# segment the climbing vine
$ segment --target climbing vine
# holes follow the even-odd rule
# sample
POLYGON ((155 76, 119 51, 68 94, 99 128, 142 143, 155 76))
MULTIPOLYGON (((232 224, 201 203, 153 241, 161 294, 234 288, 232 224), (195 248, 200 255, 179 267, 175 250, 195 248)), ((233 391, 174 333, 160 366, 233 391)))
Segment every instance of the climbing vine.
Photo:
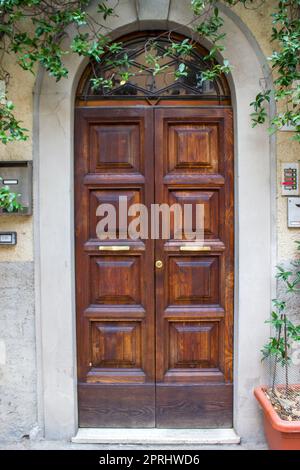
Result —
MULTIPOLYGON (((64 63, 64 56, 73 53, 89 58, 95 72, 92 81, 93 88, 113 88, 113 76, 107 77, 97 76, 95 64, 113 65, 119 67, 122 83, 126 83, 132 76, 129 55, 120 42, 111 40, 109 35, 108 18, 117 15, 118 0, 112 1, 101 1, 97 3, 97 14, 88 12, 91 0, 0 0, 0 80, 4 82, 8 90, 10 75, 5 66, 7 55, 14 54, 18 65, 24 70, 34 74, 39 66, 58 81, 68 76, 68 71, 64 63), (72 38, 67 35, 72 29, 72 38)), ((295 127, 294 138, 300 142, 300 0, 282 0, 274 4, 270 36, 274 49, 269 59, 273 74, 274 90, 260 90, 251 104, 253 111, 251 115, 253 126, 265 123, 268 119, 268 104, 272 98, 277 102, 277 112, 270 122, 270 132, 274 132, 287 124, 295 127)), ((227 56, 224 44, 225 35, 222 31, 223 19, 216 0, 190 0, 194 17, 190 27, 201 37, 208 38, 212 46, 205 60, 208 67, 202 72, 201 81, 212 80, 220 75, 229 73, 232 67, 225 58, 222 63, 217 62, 218 55, 227 56)), ((167 67, 165 57, 172 54, 177 56, 179 64, 173 79, 178 80, 188 74, 184 61, 192 49, 194 40, 174 41, 170 33, 169 44, 164 53, 158 54, 153 37, 146 46, 146 59, 147 65, 154 75, 165 73, 167 67)), ((0 92, 0 141, 5 144, 17 140, 27 140, 27 131, 15 117, 13 104, 8 98, 6 92, 0 92)), ((264 0, 257 4, 256 0, 222 0, 229 8, 241 3, 246 8, 263 8, 264 0)))
POLYGON ((272 25, 271 41, 276 47, 269 59, 273 71, 274 83, 274 91, 268 90, 258 93, 255 100, 252 104, 254 111, 252 114, 253 125, 257 125, 265 122, 267 118, 266 104, 270 101, 272 94, 277 104, 277 112, 271 121, 270 126, 270 131, 273 132, 285 125, 292 125, 295 129, 295 139, 300 143, 300 0, 283 0, 278 3, 277 8, 272 15, 272 25))

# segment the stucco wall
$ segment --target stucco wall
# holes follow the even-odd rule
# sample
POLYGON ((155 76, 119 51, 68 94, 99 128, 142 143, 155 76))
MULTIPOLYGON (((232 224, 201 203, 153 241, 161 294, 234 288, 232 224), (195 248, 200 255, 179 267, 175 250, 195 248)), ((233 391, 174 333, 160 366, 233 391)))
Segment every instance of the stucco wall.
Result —
POLYGON ((1 263, 0 270, 0 323, 1 327, 0 346, 0 440, 19 439, 33 430, 37 423, 36 406, 36 366, 35 343, 33 280, 33 262, 12 262, 10 263, 1 263))
MULTIPOLYGON (((32 260, 34 256, 33 231, 33 217, 0 216, 0 230, 13 230, 18 232, 18 243, 16 247, 0 247, 0 293, 1 297, 0 318, 1 322, 0 337, 0 353, 1 343, 5 345, 6 353, 6 358, 3 364, 0 362, 1 405, 7 410, 1 414, 0 431, 0 437, 17 438, 29 433, 36 421, 36 387, 34 325, 35 325, 33 300, 34 296, 32 260)), ((7 65, 12 76, 9 88, 9 94, 16 106, 16 114, 32 136, 33 94, 35 79, 33 75, 23 71, 15 65, 13 56, 7 65)), ((269 30, 271 5, 276 2, 271 0, 260 9, 250 11, 240 7, 235 7, 235 11, 250 30, 266 56, 270 55, 271 49, 267 32, 269 30)), ((286 261, 292 256, 295 250, 293 241, 299 236, 298 230, 287 228, 286 199, 280 196, 280 180, 278 172, 277 185, 277 202, 278 206, 277 219, 278 259, 286 261)), ((0 160, 23 160, 32 159, 32 142, 31 138, 26 142, 10 144, 6 146, 0 145, 0 160)), ((277 138, 278 169, 282 161, 296 161, 299 145, 290 141, 290 133, 280 132, 277 138)))
MULTIPOLYGON (((12 56, 10 61, 6 61, 4 65, 8 70, 11 76, 9 87, 9 97, 15 104, 17 118, 22 121, 22 126, 28 129, 28 133, 29 139, 25 142, 18 142, 6 145, 0 144, 0 160, 32 160, 32 134, 33 112, 33 90, 35 78, 31 73, 27 73, 15 64, 12 56)), ((0 262, 21 262, 33 260, 33 222, 32 217, 26 216, 21 216, 5 215, 0 217, 0 231, 14 231, 18 232, 18 244, 14 247, 0 247, 0 262)))
MULTIPOLYGON (((29 435, 36 426, 37 420, 35 325, 34 304, 33 230, 33 220, 31 216, 24 216, 2 215, 0 219, 0 231, 16 231, 18 235, 18 242, 16 246, 10 247, 0 246, 0 413, 0 440, 19 439, 25 435, 29 435)), ((11 76, 9 91, 10 98, 15 102, 17 118, 23 121, 23 126, 29 130, 29 141, 0 146, 0 160, 32 160, 32 96, 35 77, 21 70, 11 61, 6 64, 11 76)))
MULTIPOLYGON (((296 249, 295 240, 300 240, 300 231, 296 228, 292 229, 287 227, 287 198, 281 196, 281 166, 282 162, 296 162, 300 159, 299 144, 291 139, 292 133, 288 131, 281 131, 277 133, 277 198, 277 258, 280 263, 288 264, 290 259, 294 257, 296 249)), ((246 9, 239 5, 234 7, 234 10, 248 27, 256 39, 265 56, 270 57, 273 45, 269 40, 271 28, 270 16, 272 12, 272 6, 278 2, 269 1, 263 4, 262 8, 246 9)))

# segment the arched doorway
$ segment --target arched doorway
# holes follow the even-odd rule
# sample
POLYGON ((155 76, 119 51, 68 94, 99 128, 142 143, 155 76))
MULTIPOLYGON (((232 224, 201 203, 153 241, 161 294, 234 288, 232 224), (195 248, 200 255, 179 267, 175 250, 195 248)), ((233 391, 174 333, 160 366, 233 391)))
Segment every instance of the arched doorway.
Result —
POLYGON ((232 427, 233 361, 233 282, 234 251, 233 172, 233 128, 230 92, 225 76, 212 82, 201 82, 201 72, 206 67, 203 57, 208 52, 197 44, 185 64, 188 74, 175 81, 173 72, 178 65, 178 57, 168 56, 168 71, 154 76, 148 71, 145 46, 154 36, 156 50, 162 54, 168 42, 163 33, 150 31, 131 35, 120 39, 126 48, 134 69, 142 69, 124 84, 118 71, 108 67, 98 72, 103 76, 113 77, 113 86, 109 90, 104 87, 94 90, 91 86, 91 64, 87 67, 78 86, 75 113, 75 222, 76 244, 76 286, 79 423, 81 427, 232 427), (128 203, 143 203, 148 208, 153 204, 204 204, 205 246, 200 248, 171 234, 169 239, 144 239, 130 240, 119 236, 119 226, 114 240, 102 242, 96 236, 97 208, 100 203, 109 203, 116 207, 120 196, 126 197, 128 203))

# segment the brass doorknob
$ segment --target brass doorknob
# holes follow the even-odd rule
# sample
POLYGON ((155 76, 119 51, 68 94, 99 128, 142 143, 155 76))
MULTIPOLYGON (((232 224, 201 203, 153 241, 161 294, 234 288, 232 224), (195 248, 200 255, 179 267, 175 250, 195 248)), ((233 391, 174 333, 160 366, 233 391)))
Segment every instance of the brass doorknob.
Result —
POLYGON ((156 268, 161 269, 163 266, 163 262, 161 260, 157 260, 155 263, 156 268))

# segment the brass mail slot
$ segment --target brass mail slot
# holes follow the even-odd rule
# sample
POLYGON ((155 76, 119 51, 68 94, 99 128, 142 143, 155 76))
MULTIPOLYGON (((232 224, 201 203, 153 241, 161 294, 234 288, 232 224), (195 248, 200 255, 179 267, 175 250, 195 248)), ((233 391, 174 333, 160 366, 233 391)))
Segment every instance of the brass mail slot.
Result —
POLYGON ((180 247, 180 251, 195 251, 199 252, 206 251, 211 251, 211 247, 209 246, 190 245, 181 245, 180 247))
POLYGON ((102 245, 100 246, 99 247, 99 251, 128 251, 130 250, 130 246, 126 245, 102 245))

